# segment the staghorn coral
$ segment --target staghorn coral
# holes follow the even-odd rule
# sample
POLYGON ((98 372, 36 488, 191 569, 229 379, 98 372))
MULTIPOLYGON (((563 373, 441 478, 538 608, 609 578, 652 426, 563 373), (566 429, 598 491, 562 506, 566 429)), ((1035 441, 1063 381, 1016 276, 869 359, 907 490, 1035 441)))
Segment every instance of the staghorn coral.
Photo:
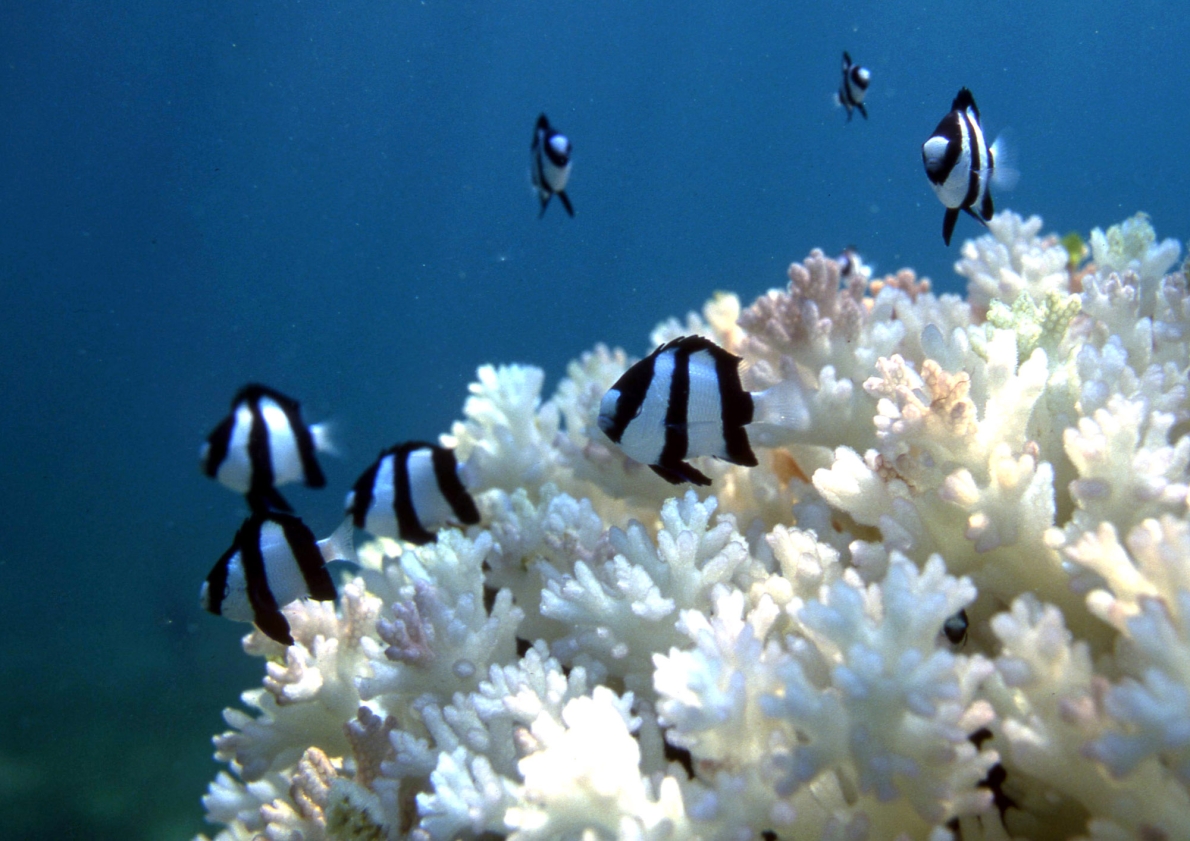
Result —
POLYGON ((789 270, 789 284, 745 308, 728 293, 653 332, 654 343, 695 332, 744 357, 750 390, 793 380, 808 410, 808 429, 757 436, 758 468, 704 461, 712 488, 681 494, 605 441, 595 423, 600 397, 633 360, 600 345, 574 362, 550 397, 541 370, 484 366, 449 436, 483 515, 482 524, 419 548, 379 539, 359 548, 361 570, 344 585, 338 605, 299 602, 284 608, 296 641, 287 650, 256 631, 245 638, 245 651, 266 659, 264 682, 224 715, 231 729, 215 739, 220 770, 203 803, 227 839, 684 838, 1190 838, 1190 402, 1190 295, 1174 241, 1159 242, 1143 216, 1090 237, 1094 260, 1072 288, 1065 250, 1032 219, 1001 212, 981 239, 965 244, 958 271, 969 280, 968 299, 936 295, 908 269, 874 281, 816 252, 789 270))

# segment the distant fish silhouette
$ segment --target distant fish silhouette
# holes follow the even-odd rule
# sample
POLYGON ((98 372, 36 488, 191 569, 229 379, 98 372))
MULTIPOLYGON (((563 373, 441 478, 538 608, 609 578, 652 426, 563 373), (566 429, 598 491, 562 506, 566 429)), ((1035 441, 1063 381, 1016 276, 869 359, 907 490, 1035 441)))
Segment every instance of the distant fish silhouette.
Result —
POLYGON ((571 217, 575 215, 571 202, 564 191, 571 173, 571 145, 568 138, 553 129, 543 112, 537 121, 531 146, 531 178, 541 203, 539 218, 543 216, 551 197, 556 194, 571 217))

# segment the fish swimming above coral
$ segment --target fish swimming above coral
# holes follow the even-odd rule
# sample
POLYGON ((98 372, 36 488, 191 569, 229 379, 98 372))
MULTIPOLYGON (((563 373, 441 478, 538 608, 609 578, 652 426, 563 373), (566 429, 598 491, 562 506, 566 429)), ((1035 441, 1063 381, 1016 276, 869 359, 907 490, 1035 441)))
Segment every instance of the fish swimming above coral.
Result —
POLYGON ((842 78, 839 89, 835 96, 836 103, 846 109, 848 123, 852 118, 854 110, 858 110, 866 121, 868 117, 864 103, 864 99, 871 80, 871 75, 869 69, 853 63, 848 52, 844 51, 842 59, 842 78))
POLYGON ((361 574, 340 584, 338 605, 299 599, 283 609, 295 642, 283 655, 254 630, 242 648, 262 662, 263 684, 241 695, 215 740, 219 770, 202 801, 216 841, 268 838, 478 838, 805 839, 1190 838, 1190 746, 1184 737, 1190 691, 1190 521, 1188 517, 1190 293, 1176 240, 1159 240, 1144 216, 1089 236, 1094 266, 1073 283, 1067 250, 1034 219, 1001 211, 956 264, 969 296, 938 295, 912 270, 842 282, 840 265, 817 249, 788 269, 789 285, 745 303, 725 293, 683 319, 659 323, 651 357, 632 367, 625 352, 598 345, 575 361, 547 396, 544 370, 523 365, 482 365, 448 434, 465 485, 476 491, 485 522, 466 531, 444 528, 428 546, 361 546, 361 574), (653 462, 672 428, 686 435, 690 460, 746 433, 759 465, 707 464, 714 488, 678 494, 604 439, 594 420, 621 439, 627 452, 653 462), (795 432, 763 429, 777 390, 790 380, 799 383, 808 418, 795 432), (635 431, 654 448, 632 449, 635 431))
POLYGON ((350 524, 346 522, 329 537, 319 542, 301 519, 291 514, 276 512, 257 512, 248 517, 239 528, 232 544, 215 564, 200 590, 200 603, 203 609, 234 621, 251 622, 271 638, 286 645, 292 644, 289 626, 280 608, 300 598, 308 597, 320 601, 336 600, 337 591, 326 567, 327 561, 355 561, 350 524))
POLYGON ((839 266, 840 278, 844 283, 855 277, 870 278, 872 271, 872 266, 866 264, 854 246, 846 246, 834 260, 839 266))
POLYGON ((565 191, 571 172, 571 144, 568 138, 552 128, 546 116, 543 112, 537 120, 531 145, 531 178, 541 204, 539 218, 543 217, 551 197, 556 194, 571 217, 575 215, 574 209, 565 191))
POLYGON ((965 211, 983 225, 993 217, 994 207, 990 188, 994 183, 998 188, 1011 189, 1017 178, 1016 170, 1007 164, 1004 141, 1001 136, 989 147, 983 132, 978 109, 970 90, 963 87, 953 101, 951 111, 943 118, 922 147, 922 157, 927 176, 937 196, 947 209, 944 215, 943 240, 948 246, 960 211, 965 211))
POLYGON ((457 461, 453 450, 425 442, 411 441, 391 447, 381 452, 377 460, 362 473, 345 499, 346 512, 356 526, 378 536, 404 540, 417 545, 434 542, 436 530, 450 523, 472 525, 479 522, 480 516, 472 497, 459 477, 457 461))
POLYGON ((252 383, 241 388, 233 398, 230 413, 210 434, 199 452, 202 472, 234 491, 244 494, 252 511, 292 511, 291 505, 275 490, 280 485, 299 481, 312 488, 325 487, 326 480, 317 458, 317 452, 334 451, 326 424, 305 425, 298 401, 264 385, 252 383))
POLYGON ((654 352, 628 369, 602 397, 598 419, 599 428, 629 457, 648 465, 656 474, 672 484, 711 485, 711 479, 687 462, 688 457, 711 456, 742 466, 757 466, 746 426, 760 424, 796 429, 809 419, 799 386, 790 380, 763 392, 749 393, 742 388, 739 367, 741 359, 702 336, 682 336, 657 348, 654 352))

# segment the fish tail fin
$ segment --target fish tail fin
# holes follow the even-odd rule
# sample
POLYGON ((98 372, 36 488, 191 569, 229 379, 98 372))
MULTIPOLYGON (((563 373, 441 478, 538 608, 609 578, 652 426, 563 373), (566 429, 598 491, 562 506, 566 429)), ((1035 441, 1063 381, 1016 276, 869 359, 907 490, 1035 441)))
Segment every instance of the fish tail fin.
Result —
POLYGON ((328 420, 309 427, 316 451, 338 457, 342 455, 336 440, 336 425, 328 420))
POLYGON ((325 561, 346 561, 352 563, 357 563, 357 558, 354 546, 354 524, 352 518, 348 517, 343 522, 330 536, 318 542, 318 546, 325 561))
POLYGON ((998 190, 1009 191, 1015 188, 1019 180, 1020 174, 1018 166, 1018 158, 1011 131, 1006 129, 997 136, 991 147, 991 154, 993 164, 991 182, 998 190))
POLYGON ((783 381, 766 390, 752 395, 754 408, 753 421, 748 425, 749 435, 759 446, 774 447, 796 440, 799 435, 810 428, 811 418, 807 400, 807 391, 800 379, 795 377, 783 381))

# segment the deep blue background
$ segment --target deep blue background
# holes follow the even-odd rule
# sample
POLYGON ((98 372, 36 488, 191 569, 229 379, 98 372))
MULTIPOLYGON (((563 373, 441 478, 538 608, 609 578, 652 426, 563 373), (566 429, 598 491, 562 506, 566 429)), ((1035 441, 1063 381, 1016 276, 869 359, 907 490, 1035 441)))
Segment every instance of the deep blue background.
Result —
POLYGON ((653 324, 701 305, 718 288, 749 297, 784 282, 784 268, 816 245, 832 252, 852 243, 882 271, 910 265, 952 291, 959 242, 980 232, 964 217, 949 250, 940 241, 942 210, 921 172, 919 148, 963 84, 975 92, 989 136, 1012 126, 1023 178, 998 205, 1044 216, 1049 230, 1087 232, 1145 209, 1162 236, 1188 236, 1186 15, 1172 2, 953 3, 365 2, 38 2, 0 6, 0 525, 0 799, 7 837, 177 839, 204 830, 198 798, 218 768, 209 758, 221 708, 259 680, 261 666, 239 652, 240 627, 198 613, 196 588, 239 525, 243 502, 197 473, 196 450, 240 383, 257 378, 301 398, 311 419, 336 421, 344 457, 325 461, 331 489, 289 494, 317 532, 334 528, 343 491, 382 445, 443 432, 459 413, 474 367, 486 361, 539 363, 554 383, 568 360, 600 340, 643 354, 653 324), (555 204, 540 222, 528 183, 527 148, 540 110, 574 141, 573 221, 555 204), (868 119, 846 120, 831 104, 843 48, 873 70, 868 119))

